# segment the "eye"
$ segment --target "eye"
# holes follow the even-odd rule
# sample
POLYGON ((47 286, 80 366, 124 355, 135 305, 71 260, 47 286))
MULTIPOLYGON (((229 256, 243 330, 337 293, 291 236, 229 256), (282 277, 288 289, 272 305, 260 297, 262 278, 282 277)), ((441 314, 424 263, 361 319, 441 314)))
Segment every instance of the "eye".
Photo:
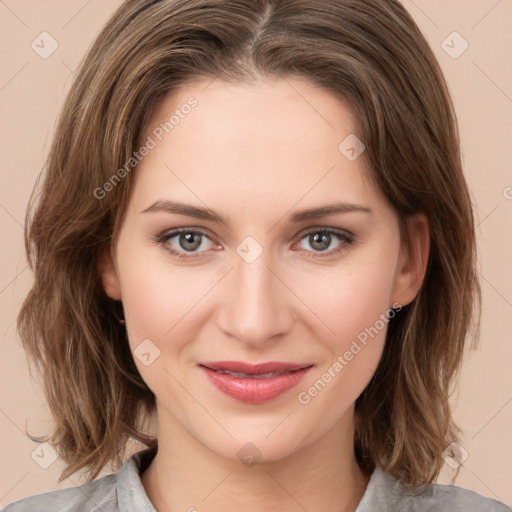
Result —
POLYGON ((213 242, 205 232, 188 228, 183 228, 162 234, 155 238, 157 242, 165 245, 165 248, 172 254, 181 258, 188 258, 195 257, 196 253, 201 253, 207 251, 212 248, 213 242))
MULTIPOLYGON (((158 243, 164 245, 165 249, 174 256, 184 259, 189 259, 202 256, 201 254, 213 249, 219 250, 220 245, 214 243, 208 234, 201 230, 190 228, 180 228, 158 235, 154 240, 158 243)), ((308 253, 313 253, 313 255, 307 257, 321 257, 330 256, 345 250, 348 246, 354 242, 354 236, 346 232, 323 227, 311 229, 301 237, 299 243, 300 249, 304 250, 308 253), (307 248, 306 245, 310 245, 311 249, 307 248)))
POLYGON ((311 257, 321 257, 338 253, 346 249, 348 245, 352 244, 354 240, 353 236, 345 232, 326 228, 317 228, 307 231, 299 243, 300 247, 308 252, 312 252, 316 254, 311 257), (308 249, 305 245, 309 245, 312 249, 308 249))

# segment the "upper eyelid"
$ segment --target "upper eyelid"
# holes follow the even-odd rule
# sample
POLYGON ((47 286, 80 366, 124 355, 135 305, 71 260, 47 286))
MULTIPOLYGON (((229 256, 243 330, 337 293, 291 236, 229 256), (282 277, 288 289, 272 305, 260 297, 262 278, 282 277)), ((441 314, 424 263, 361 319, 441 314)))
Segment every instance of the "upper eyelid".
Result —
MULTIPOLYGON (((356 236, 351 232, 345 229, 322 226, 311 226, 300 231, 291 238, 290 241, 298 238, 299 241, 312 233, 321 232, 325 232, 332 233, 340 237, 345 237, 353 239, 356 236)), ((186 227, 182 228, 175 228, 161 234, 157 237, 164 241, 168 241, 182 233, 192 232, 193 233, 198 233, 207 238, 212 242, 219 243, 215 237, 210 236, 209 232, 207 229, 196 227, 186 227)))
POLYGON ((215 241, 215 237, 211 236, 208 231, 203 228, 197 228, 191 227, 193 228, 177 228, 162 232, 158 237, 162 239, 168 239, 173 238, 178 235, 182 233, 198 233, 208 238, 212 241, 215 241))

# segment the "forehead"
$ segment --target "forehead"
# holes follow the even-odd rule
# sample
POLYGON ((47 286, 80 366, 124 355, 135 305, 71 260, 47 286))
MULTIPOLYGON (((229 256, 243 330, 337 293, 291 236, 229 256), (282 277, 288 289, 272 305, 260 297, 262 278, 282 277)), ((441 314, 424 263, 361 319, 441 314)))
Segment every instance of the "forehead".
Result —
POLYGON ((156 145, 141 162, 136 171, 136 199, 153 197, 156 193, 180 194, 180 199, 190 199, 222 197, 235 197, 228 192, 236 191, 236 198, 242 203, 264 195, 269 202, 277 201, 290 206, 302 197, 314 203, 316 195, 326 200, 362 201, 368 193, 364 155, 352 162, 340 149, 339 144, 358 133, 357 121, 351 108, 345 100, 301 77, 287 77, 276 79, 265 79, 252 84, 223 82, 217 79, 192 82, 169 94, 163 101, 143 137, 143 142, 150 136, 156 145))
POLYGON ((278 147, 285 143, 299 151, 304 147, 326 147, 337 150, 338 137, 357 132, 357 122, 351 108, 345 100, 301 77, 289 77, 284 78, 262 79, 252 84, 240 83, 230 83, 218 80, 193 82, 169 94, 162 103, 153 122, 153 126, 168 121, 174 112, 185 106, 192 96, 198 103, 172 130, 172 138, 182 141, 179 134, 196 145, 199 141, 203 149, 213 150, 217 147, 222 148, 224 141, 237 142, 236 149, 252 149, 257 151, 263 147, 278 147))

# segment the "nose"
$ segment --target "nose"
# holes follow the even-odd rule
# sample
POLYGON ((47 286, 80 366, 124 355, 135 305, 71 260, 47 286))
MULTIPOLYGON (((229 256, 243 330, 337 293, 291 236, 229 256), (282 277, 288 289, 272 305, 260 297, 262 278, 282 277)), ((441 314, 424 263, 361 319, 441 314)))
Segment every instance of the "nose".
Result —
POLYGON ((218 320, 220 329, 228 336, 235 338, 243 344, 255 347, 263 345, 268 341, 274 340, 290 331, 296 315, 293 309, 293 295, 287 288, 279 274, 271 265, 265 251, 251 264, 236 256, 234 267, 228 276, 228 280, 219 310, 218 320))

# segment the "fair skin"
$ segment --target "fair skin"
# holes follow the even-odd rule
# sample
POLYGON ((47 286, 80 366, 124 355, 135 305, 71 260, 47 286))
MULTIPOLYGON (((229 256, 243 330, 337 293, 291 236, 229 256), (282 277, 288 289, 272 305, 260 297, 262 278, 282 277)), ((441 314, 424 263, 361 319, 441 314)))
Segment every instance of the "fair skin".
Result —
POLYGON ((372 377, 383 351, 387 324, 356 354, 308 403, 299 402, 299 393, 306 391, 350 348, 353 341, 393 306, 409 304, 417 294, 424 276, 429 246, 428 225, 421 215, 409 221, 410 251, 400 241, 398 216, 369 176, 363 155, 351 162, 337 148, 349 134, 357 133, 356 118, 347 103, 301 77, 262 79, 253 84, 197 81, 166 97, 143 140, 193 95, 199 103, 141 162, 136 171, 132 193, 112 259, 106 254, 99 266, 105 290, 112 299, 122 300, 131 349, 148 338, 161 353, 148 367, 135 357, 140 374, 157 398, 158 454, 142 476, 142 484, 158 512, 193 510, 215 512, 230 510, 263 511, 354 512, 370 478, 360 470, 353 451, 354 403, 372 377), (288 362, 311 366, 303 380, 274 399, 261 403, 246 403, 223 393, 210 382, 198 365, 200 361, 288 362), (226 223, 155 209, 143 212, 160 200, 177 201, 216 212, 226 223), (360 208, 293 223, 292 216, 299 211, 340 203, 356 205, 360 208), (179 227, 207 233, 193 250, 179 234, 165 241, 154 239, 179 227), (263 250, 250 264, 236 251, 248 236, 263 250), (244 465, 237 454, 249 442, 261 457, 253 466, 244 465), (306 231, 332 230, 324 249, 306 231), (186 260, 170 253, 169 248, 191 257, 186 260))

